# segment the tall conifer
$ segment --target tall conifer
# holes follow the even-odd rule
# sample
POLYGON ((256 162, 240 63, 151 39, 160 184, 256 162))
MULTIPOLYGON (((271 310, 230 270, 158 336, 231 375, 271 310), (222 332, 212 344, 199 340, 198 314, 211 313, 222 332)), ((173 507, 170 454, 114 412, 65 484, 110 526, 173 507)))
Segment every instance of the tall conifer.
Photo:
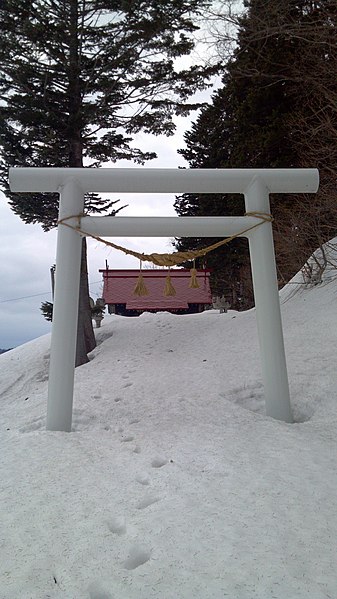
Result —
MULTIPOLYGON (((187 147, 181 152, 192 167, 224 168, 319 167, 321 181, 319 193, 314 196, 272 196, 272 210, 275 218, 274 227, 277 263, 281 282, 286 282, 303 264, 313 250, 335 235, 336 209, 335 198, 337 163, 335 137, 337 110, 337 91, 335 74, 337 69, 337 4, 328 0, 315 1, 307 0, 245 0, 246 13, 236 18, 238 29, 237 46, 226 67, 222 88, 214 95, 212 105, 204 109, 189 133, 185 137, 187 147)), ((222 201, 210 204, 198 197, 185 194, 175 202, 178 213, 228 215, 233 204, 222 201)), ((214 269, 213 282, 220 278, 232 283, 230 247, 225 247, 222 255, 210 257, 214 269)), ((245 298, 251 300, 251 285, 247 281, 248 253, 245 268, 234 271, 234 282, 244 287, 245 298)), ((195 241, 178 240, 178 246, 190 247, 195 241)))
MULTIPOLYGON (((9 166, 69 167, 98 166, 104 162, 128 159, 141 163, 156 156, 153 152, 145 152, 133 145, 133 136, 139 132, 172 135, 174 131, 173 114, 187 114, 196 106, 187 100, 196 90, 204 87, 213 69, 196 65, 186 69, 176 68, 176 59, 189 54, 194 47, 193 34, 196 29, 192 16, 208 2, 197 0, 4 0, 0 6, 0 136, 2 181, 12 209, 27 223, 40 222, 46 231, 57 223, 58 194, 10 194, 7 183, 7 170, 9 166)), ((84 241, 83 252, 76 365, 87 361, 87 354, 95 345, 90 312, 84 241)), ((111 210, 112 204, 92 195, 86 202, 86 211, 111 210)))

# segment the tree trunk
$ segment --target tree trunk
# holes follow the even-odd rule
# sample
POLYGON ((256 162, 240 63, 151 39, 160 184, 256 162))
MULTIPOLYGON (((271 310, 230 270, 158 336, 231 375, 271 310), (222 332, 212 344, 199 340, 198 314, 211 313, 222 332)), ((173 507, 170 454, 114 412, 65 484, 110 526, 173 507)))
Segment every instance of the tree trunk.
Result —
POLYGON ((95 336, 93 329, 90 305, 89 300, 89 290, 87 264, 87 256, 86 239, 83 237, 82 244, 81 275, 80 278, 79 305, 77 337, 76 354, 76 358, 75 367, 79 366, 89 361, 87 354, 93 350, 96 346, 95 336))
MULTIPOLYGON (((80 69, 79 40, 80 34, 78 28, 78 0, 71 0, 70 5, 70 42, 69 46, 70 50, 69 83, 68 91, 69 111, 69 116, 67 136, 69 141, 69 167, 83 167, 83 146, 81 134, 82 130, 81 114, 82 106, 82 101, 80 83, 80 69)), ((92 323, 91 310, 89 300, 89 290, 87 264, 87 252, 86 239, 83 237, 82 246, 81 273, 80 278, 78 324, 75 367, 79 366, 89 361, 87 354, 95 348, 96 344, 92 323)))

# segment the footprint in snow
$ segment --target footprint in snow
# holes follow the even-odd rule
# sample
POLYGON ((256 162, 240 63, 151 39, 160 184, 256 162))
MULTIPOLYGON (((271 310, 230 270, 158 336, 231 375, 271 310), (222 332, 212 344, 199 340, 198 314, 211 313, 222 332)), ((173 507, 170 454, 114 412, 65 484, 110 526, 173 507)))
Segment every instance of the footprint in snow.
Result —
POLYGON ((122 442, 130 442, 134 440, 134 437, 131 435, 125 435, 127 436, 123 436, 121 439, 122 442))
POLYGON ((113 518, 108 520, 107 523, 108 527, 110 531, 111 532, 120 536, 126 533, 126 524, 125 517, 123 516, 117 516, 113 518))
POLYGON ((263 389, 263 385, 258 382, 254 384, 243 385, 242 387, 237 387, 232 389, 225 393, 220 393, 220 397, 223 397, 228 400, 234 403, 239 405, 243 408, 253 412, 260 413, 264 413, 265 405, 263 389))
POLYGON ((88 590, 89 596, 90 599, 114 599, 114 595, 113 595, 105 589, 103 587, 100 583, 94 582, 89 586, 88 590))
POLYGON ((168 460, 164 458, 159 456, 159 457, 154 458, 151 463, 151 466, 154 468, 160 468, 167 464, 168 462, 168 460))
POLYGON ((136 506, 137 509, 141 510, 146 508, 160 501, 160 498, 155 496, 145 496, 141 501, 140 500, 136 506))
POLYGON ((19 431, 20 433, 24 433, 36 431, 42 429, 45 425, 45 419, 42 417, 39 417, 32 419, 30 423, 20 428, 19 431))
POLYGON ((136 476, 136 481, 140 484, 144 486, 146 486, 150 484, 150 478, 148 474, 146 473, 142 473, 136 476))
POLYGON ((127 388, 132 386, 134 384, 131 382, 129 382, 125 384, 124 383, 123 388, 127 388))
MULTIPOLYGON (((143 546, 139 545, 132 545, 129 550, 129 554, 127 558, 123 563, 123 567, 128 570, 133 570, 146 563, 150 559, 151 555, 151 550, 143 546)), ((92 598, 95 599, 97 598, 92 598)))

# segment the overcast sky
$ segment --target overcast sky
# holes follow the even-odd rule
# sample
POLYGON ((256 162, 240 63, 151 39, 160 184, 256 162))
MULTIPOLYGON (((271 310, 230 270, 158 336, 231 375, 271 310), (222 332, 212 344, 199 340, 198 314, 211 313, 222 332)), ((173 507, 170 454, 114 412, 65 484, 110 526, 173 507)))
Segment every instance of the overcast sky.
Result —
MULTIPOLYGON (((43 317, 40 311, 41 301, 51 301, 50 267, 55 263, 56 245, 56 230, 44 234, 40 225, 26 225, 10 209, 4 196, 0 191, 0 348, 8 348, 15 347, 50 331, 51 325, 43 317)), ((153 168, 172 168, 186 165, 182 157, 177 154, 177 149, 183 147, 183 133, 190 127, 189 120, 180 118, 177 121, 177 131, 175 136, 170 138, 143 135, 137 136, 137 145, 144 150, 156 151, 158 159, 148 162, 146 166, 153 168)), ((90 293, 94 299, 101 296, 102 287, 100 269, 105 267, 105 259, 111 268, 139 268, 139 260, 106 247, 88 238, 88 258, 90 293)), ((119 214, 123 216, 171 216, 176 214, 173 208, 174 196, 166 194, 159 195, 141 194, 134 196, 123 194, 116 196, 108 195, 115 199, 119 198, 130 205, 119 214)), ((115 243, 143 252, 168 252, 173 250, 169 239, 155 238, 114 238, 115 243)), ((132 168, 132 162, 122 161, 113 166, 132 168)))

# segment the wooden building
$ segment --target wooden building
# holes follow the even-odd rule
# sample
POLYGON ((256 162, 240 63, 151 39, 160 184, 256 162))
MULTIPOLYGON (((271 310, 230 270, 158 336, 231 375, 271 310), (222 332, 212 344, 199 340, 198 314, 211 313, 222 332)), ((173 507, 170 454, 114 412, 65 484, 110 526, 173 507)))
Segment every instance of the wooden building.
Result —
POLYGON ((198 313, 212 306, 212 300, 209 282, 210 271, 206 269, 196 271, 196 278, 199 284, 199 288, 190 288, 191 272, 187 269, 170 269, 171 282, 176 294, 167 296, 164 295, 166 279, 169 273, 168 269, 145 269, 141 271, 148 295, 137 296, 134 292, 140 274, 140 270, 119 270, 105 269, 100 271, 103 275, 103 298, 108 308, 109 313, 127 316, 136 316, 146 311, 151 312, 166 311, 178 314, 198 313))

